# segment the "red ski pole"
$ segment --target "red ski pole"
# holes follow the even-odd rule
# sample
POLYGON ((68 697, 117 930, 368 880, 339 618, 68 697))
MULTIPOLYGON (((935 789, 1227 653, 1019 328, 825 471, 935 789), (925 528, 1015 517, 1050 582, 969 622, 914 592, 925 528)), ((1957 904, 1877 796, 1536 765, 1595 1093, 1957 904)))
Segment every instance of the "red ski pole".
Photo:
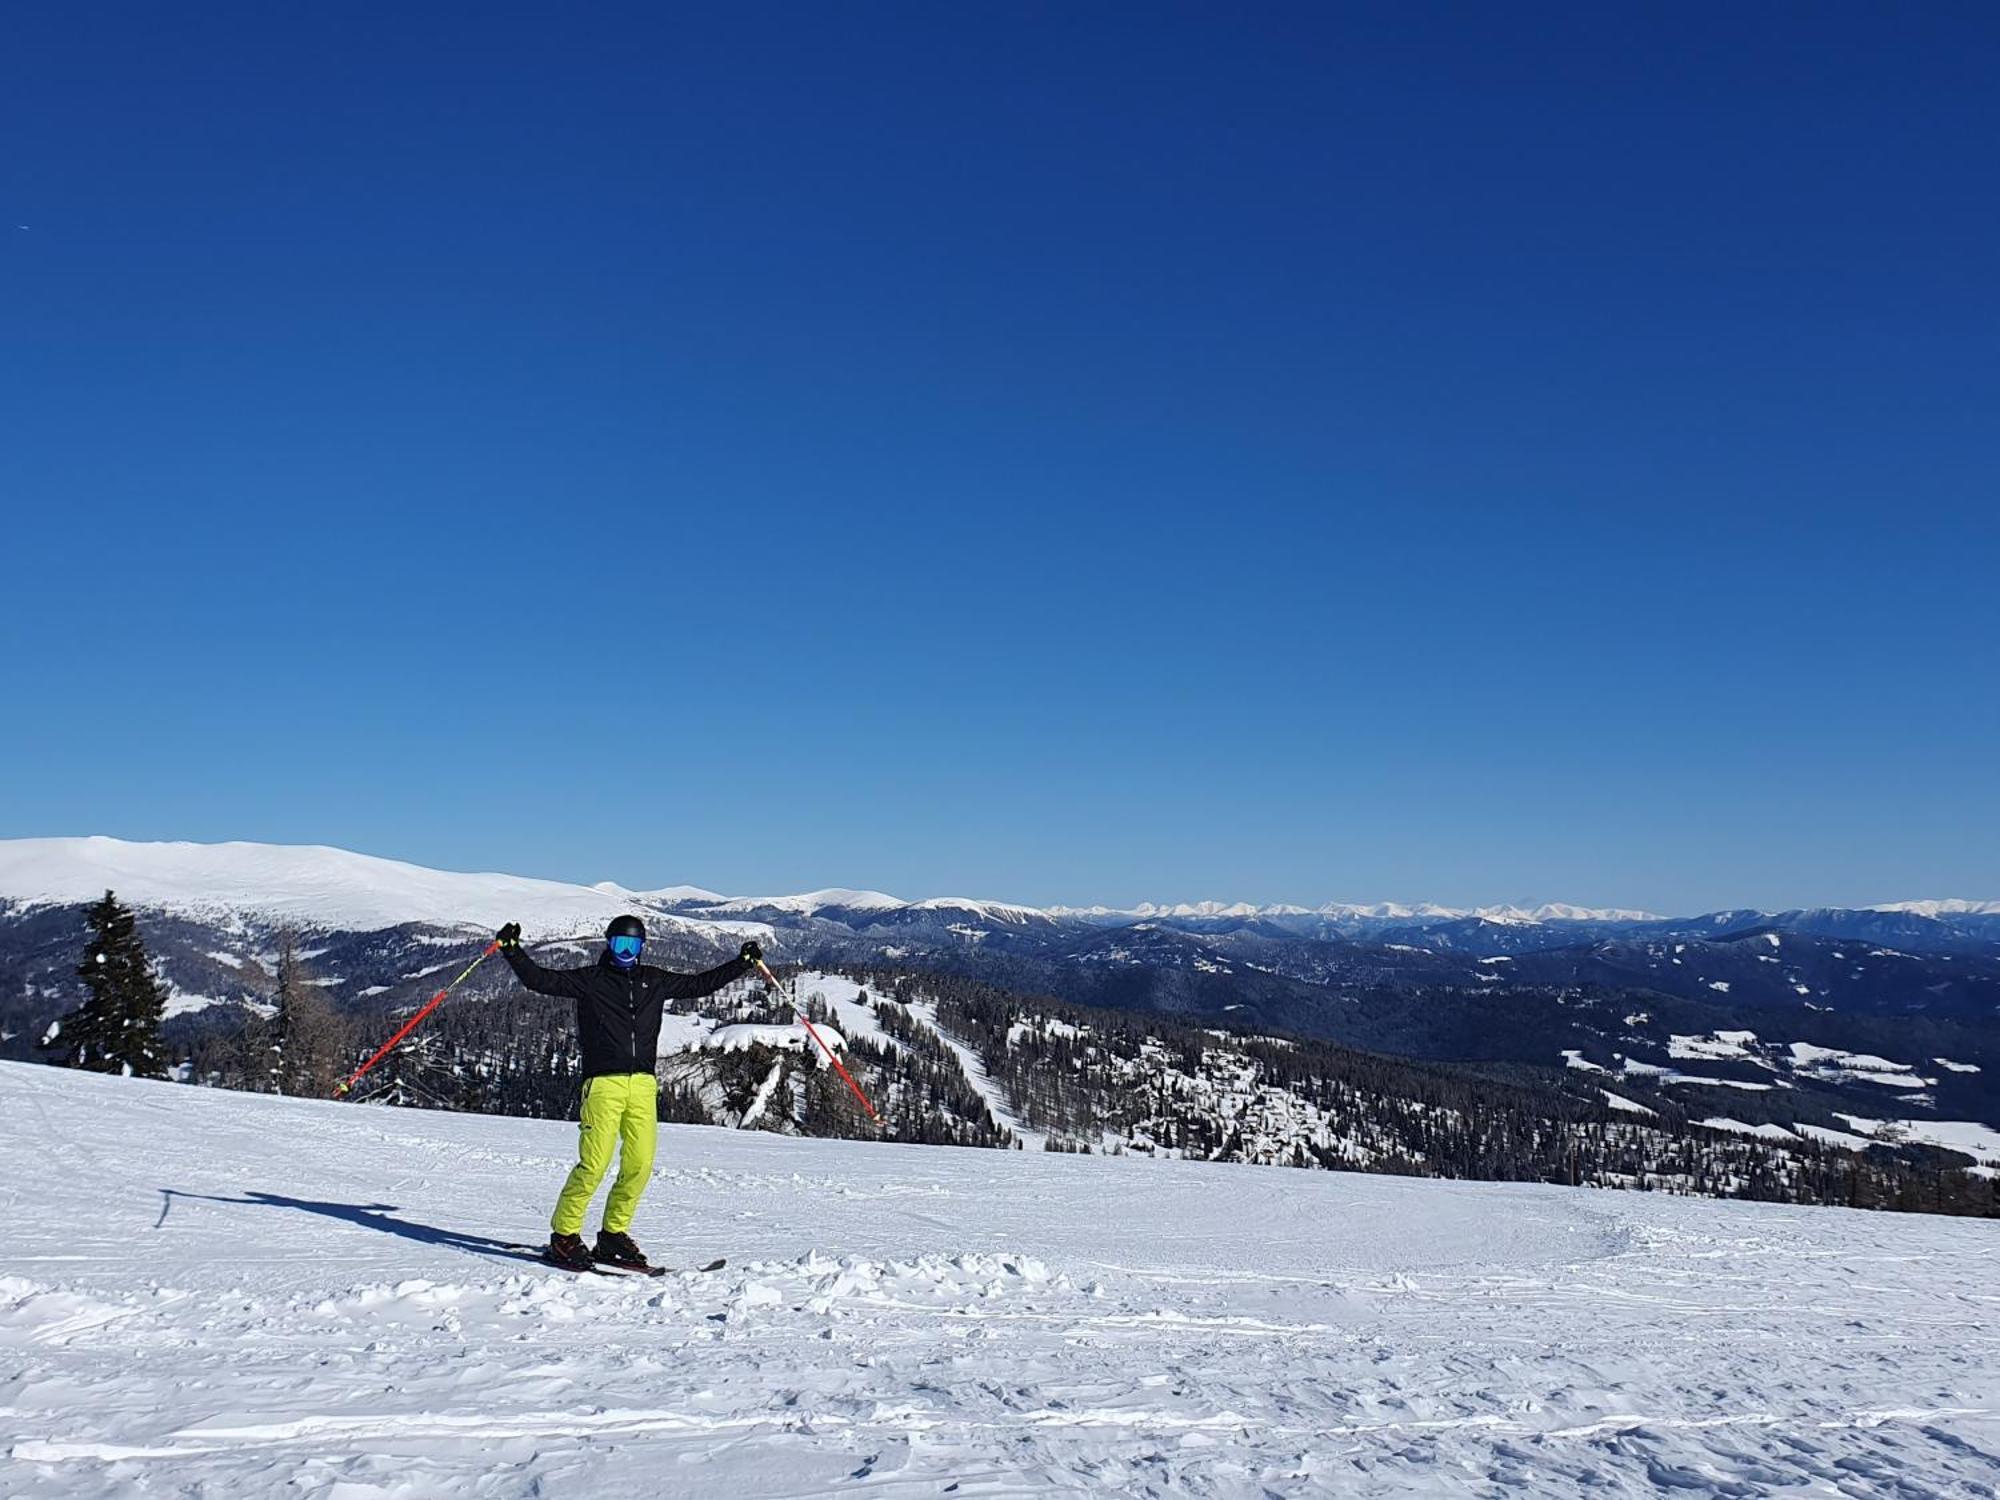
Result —
POLYGON ((333 1097, 340 1098, 421 1023, 446 997, 448 993, 471 974, 489 956, 499 948, 497 940, 488 945, 468 967, 441 989, 419 1010, 380 1048, 335 1089, 333 1097))
MULTIPOLYGON (((879 1115, 859 1086, 803 1012, 795 1011, 795 1016, 818 1045, 841 1078, 872 1119, 879 1122, 879 1115)), ((772 988, 778 988, 778 981, 760 958, 756 965, 772 988)))

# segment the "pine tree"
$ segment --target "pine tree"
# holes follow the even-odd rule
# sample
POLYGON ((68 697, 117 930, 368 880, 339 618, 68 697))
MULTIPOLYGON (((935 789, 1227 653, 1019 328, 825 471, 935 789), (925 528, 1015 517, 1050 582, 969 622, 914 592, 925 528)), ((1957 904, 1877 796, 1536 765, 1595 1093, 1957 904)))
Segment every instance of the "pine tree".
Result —
POLYGON ((62 1047, 64 1065, 87 1070, 156 1079, 166 1077, 165 1049, 160 1034, 166 998, 153 974, 132 914, 108 892, 86 915, 93 934, 77 973, 90 993, 83 1003, 53 1027, 46 1045, 62 1047))
POLYGON ((275 1012, 269 1015, 253 1008, 247 1011, 240 1036, 237 1060, 237 1072, 242 1081, 239 1086, 250 1092, 271 1093, 279 1091, 282 1056, 280 1039, 275 1012))

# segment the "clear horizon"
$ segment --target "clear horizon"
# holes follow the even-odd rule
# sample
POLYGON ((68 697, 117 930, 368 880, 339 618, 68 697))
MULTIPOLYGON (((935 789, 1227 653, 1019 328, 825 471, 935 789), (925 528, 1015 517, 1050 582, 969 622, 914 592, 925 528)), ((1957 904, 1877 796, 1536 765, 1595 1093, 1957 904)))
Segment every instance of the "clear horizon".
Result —
POLYGON ((1463 906, 1551 900, 1679 912, 2000 894, 1999 198, 1990 192, 2000 11, 1770 5, 1753 11, 1280 5, 1248 13, 1117 5, 1044 13, 978 3, 556 15, 539 6, 166 9, 120 1, 20 15, 0 75, 16 130, 0 179, 0 494, 5 496, 0 832, 323 843, 444 867, 786 892, 827 882, 1075 906, 1163 897, 1306 903, 1320 890, 1463 906))
MULTIPOLYGON (((1660 917, 1691 917, 1724 910, 1756 910, 1771 912, 1829 907, 1860 908, 1923 902, 2000 903, 2000 897, 1968 893, 1916 893, 1845 902, 1800 901, 1711 903, 1678 910, 1644 908, 1571 896, 1478 900, 1446 900, 1422 894, 1312 897, 1286 897, 1254 902, 1223 894, 1168 897, 1138 897, 1127 900, 1071 899, 1036 901, 1012 894, 972 890, 890 890, 868 884, 836 881, 787 887, 769 885, 730 891, 699 880, 610 881, 635 895, 684 887, 703 890, 727 899, 780 898, 838 890, 881 895, 902 901, 948 898, 1043 908, 1128 910, 1147 905, 1159 908, 1208 904, 1303 907, 1396 905, 1405 907, 1436 906, 1458 910, 1533 909, 1553 904, 1594 910, 1639 909, 1660 917)), ((522 868, 459 869, 402 858, 400 862, 452 874, 503 876, 556 881, 575 886, 592 887, 610 877, 557 876, 522 868)), ((121 840, 130 843, 251 843, 266 847, 318 847, 302 845, 272 845, 260 840, 121 840)), ((386 859, 399 858, 366 849, 342 849, 347 853, 386 859)), ((118 837, 103 834, 26 836, 63 838, 118 837)))

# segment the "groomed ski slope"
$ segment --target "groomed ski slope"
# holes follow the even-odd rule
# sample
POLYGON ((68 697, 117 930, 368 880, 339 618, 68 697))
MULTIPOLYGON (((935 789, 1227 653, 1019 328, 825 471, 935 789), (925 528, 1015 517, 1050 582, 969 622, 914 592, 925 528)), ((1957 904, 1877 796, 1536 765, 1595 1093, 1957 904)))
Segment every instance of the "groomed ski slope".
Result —
POLYGON ((243 1096, 0 1064, 0 1496, 492 1497, 1189 1495, 1983 1495, 2000 1485, 2000 1234, 1993 1223, 1228 1166, 822 1141, 671 1127, 636 1232, 660 1260, 731 1259, 715 1276, 569 1279, 490 1244, 536 1237, 567 1160, 574 1126, 243 1096))

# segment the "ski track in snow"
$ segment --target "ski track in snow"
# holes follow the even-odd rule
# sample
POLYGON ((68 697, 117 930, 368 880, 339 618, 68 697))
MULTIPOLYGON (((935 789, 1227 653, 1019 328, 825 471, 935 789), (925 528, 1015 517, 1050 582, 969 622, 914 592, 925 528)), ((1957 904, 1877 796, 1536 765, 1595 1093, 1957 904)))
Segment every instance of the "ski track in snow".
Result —
POLYGON ((1027 1152, 1042 1153, 1046 1140, 1046 1133, 1030 1127, 1011 1107, 1001 1087, 992 1080, 983 1061, 972 1048, 952 1037, 939 1019, 935 1000, 926 999, 913 1002, 908 1008, 911 1014, 936 1034, 957 1059, 973 1090, 986 1104, 995 1121, 1017 1137, 1027 1152))
POLYGON ((250 1097, 0 1063, 0 1175, 9 1226, 0 1253, 0 1496, 29 1497, 867 1496, 1733 1495, 1993 1496, 2000 1481, 2000 1288, 1991 1223, 1507 1185, 1479 1185, 1177 1162, 877 1145, 669 1126, 636 1234, 664 1262, 732 1258, 720 1274, 571 1278, 530 1264, 507 1244, 537 1239, 573 1145, 573 1125, 250 1097))

